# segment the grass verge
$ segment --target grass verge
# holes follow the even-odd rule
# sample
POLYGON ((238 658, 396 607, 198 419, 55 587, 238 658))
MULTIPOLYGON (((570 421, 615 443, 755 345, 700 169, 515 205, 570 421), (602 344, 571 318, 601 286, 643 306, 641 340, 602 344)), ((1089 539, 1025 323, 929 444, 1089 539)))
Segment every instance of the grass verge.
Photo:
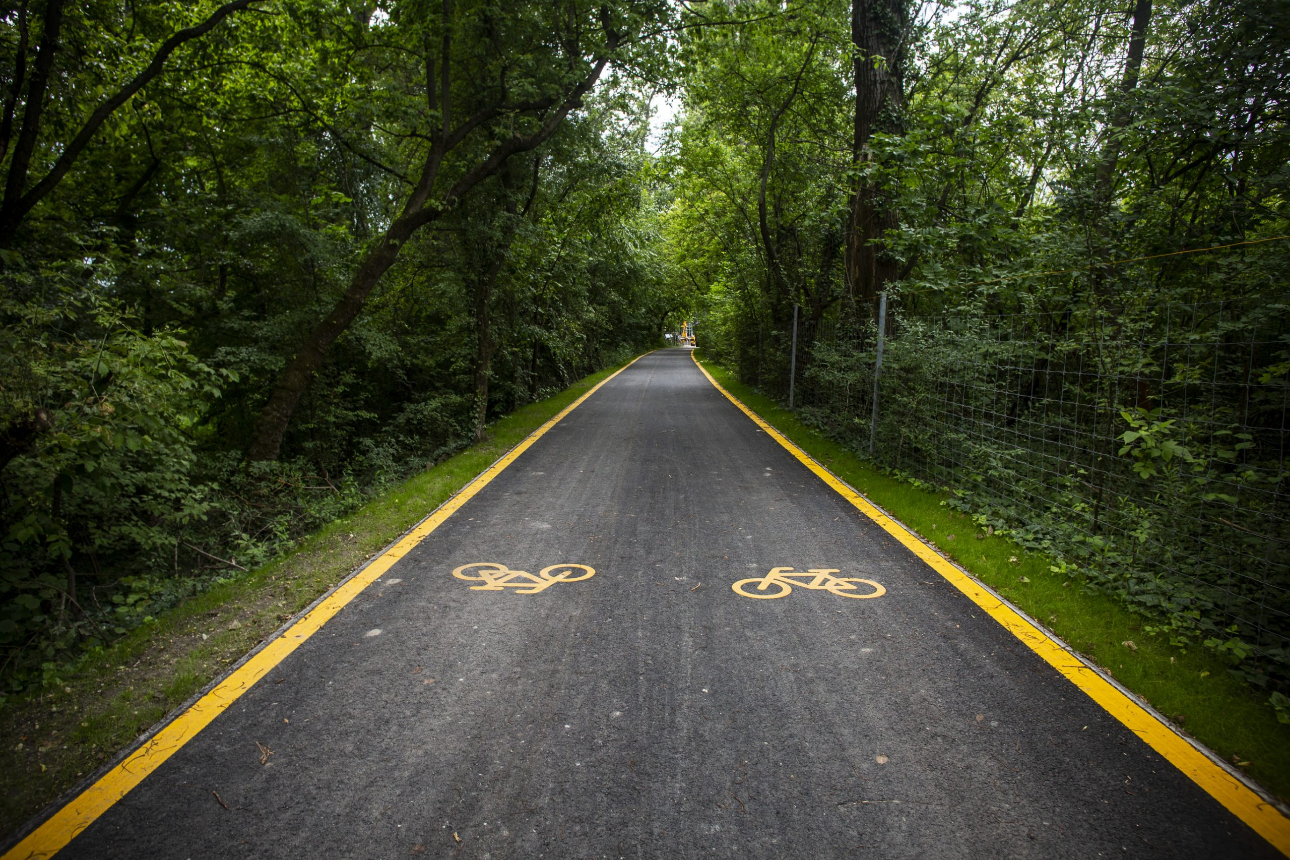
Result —
POLYGON ((448 498, 534 430, 611 373, 611 369, 587 377, 560 394, 522 408, 491 426, 484 441, 429 469, 313 534, 282 558, 188 600, 105 649, 86 656, 65 673, 58 684, 7 699, 0 711, 0 819, 0 834, 8 834, 112 757, 227 669, 290 618, 334 586, 448 498))
POLYGON ((1290 796, 1290 725, 1280 723, 1265 698, 1228 672, 1224 662, 1198 645, 1184 650, 1143 632, 1148 620, 1087 585, 1081 578, 1054 574, 1052 558, 1023 549, 1004 535, 986 534, 969 516, 944 505, 950 494, 922 489, 884 473, 851 450, 804 423, 776 401, 738 382, 731 373, 713 362, 700 358, 705 368, 733 394, 811 456, 1046 627, 1191 735, 1245 772, 1285 802, 1290 796))

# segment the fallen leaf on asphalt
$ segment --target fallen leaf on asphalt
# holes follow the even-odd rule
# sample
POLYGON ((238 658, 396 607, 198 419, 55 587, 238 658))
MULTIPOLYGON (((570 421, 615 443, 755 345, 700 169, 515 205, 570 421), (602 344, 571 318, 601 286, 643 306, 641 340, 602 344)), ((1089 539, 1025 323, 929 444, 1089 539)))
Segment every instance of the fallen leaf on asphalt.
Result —
POLYGON ((261 755, 260 760, 260 764, 263 765, 267 764, 268 758, 274 754, 271 749, 257 741, 256 740, 256 745, 259 750, 261 755))
POLYGON ((453 836, 454 840, 459 843, 462 841, 458 835, 454 830, 453 836))
POLYGON ((984 720, 984 715, 980 714, 978 714, 975 718, 977 722, 983 722, 984 720))
POLYGON ((889 759, 886 755, 877 755, 875 759, 877 764, 882 765, 888 763, 889 759))

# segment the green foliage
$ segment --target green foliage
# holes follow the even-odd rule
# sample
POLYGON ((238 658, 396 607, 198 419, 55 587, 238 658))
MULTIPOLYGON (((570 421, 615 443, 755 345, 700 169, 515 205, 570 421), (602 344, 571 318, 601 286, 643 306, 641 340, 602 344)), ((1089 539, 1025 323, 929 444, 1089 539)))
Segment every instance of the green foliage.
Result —
POLYGON ((762 369, 757 347, 788 328, 795 302, 804 306, 804 325, 811 331, 844 298, 841 249, 851 175, 849 97, 845 83, 851 59, 847 3, 806 1, 787 8, 775 3, 743 3, 738 10, 747 23, 727 28, 696 27, 682 42, 686 86, 684 123, 672 135, 667 162, 677 186, 665 229, 671 256, 679 276, 706 289, 707 297, 699 325, 701 343, 715 354, 737 362, 750 377, 788 369, 781 352, 762 369))
POLYGON ((281 625, 283 618, 305 608, 461 488, 520 441, 612 372, 607 370, 581 380, 554 397, 525 406, 490 426, 487 439, 384 491, 352 513, 317 530, 275 561, 214 585, 102 648, 93 648, 71 661, 50 662, 33 670, 26 690, 5 700, 0 691, 0 731, 8 737, 25 737, 25 742, 0 747, 0 830, 11 832, 116 755, 156 721, 212 681, 281 625))
POLYGON ((219 394, 219 383, 234 376, 229 370, 219 375, 193 356, 177 331, 164 329, 145 337, 119 303, 85 291, 66 295, 56 311, 17 301, 11 291, 0 302, 10 336, 0 348, 0 362, 8 382, 0 391, 0 422, 11 427, 39 411, 49 427, 39 441, 39 457, 21 456, 5 470, 4 538, 0 554, 0 594, 4 599, 0 623, 0 647, 11 649, 36 640, 47 658, 80 635, 100 641, 146 619, 158 585, 127 574, 109 606, 92 613, 76 601, 74 564, 92 564, 91 574, 101 575, 100 559, 130 556, 144 569, 172 548, 165 534, 205 518, 210 507, 209 489, 191 480, 197 455, 186 431, 219 394))
POLYGON ((686 44, 686 111, 673 137, 672 166, 677 186, 665 233, 678 267, 707 289, 698 325, 704 349, 747 382, 787 399, 793 304, 800 305, 794 400, 805 420, 899 473, 956 490, 951 504, 1047 553, 1146 618, 1152 632, 1177 642, 1208 645, 1247 683, 1284 689, 1290 680, 1286 481, 1287 308, 1284 299, 1290 228, 1290 128, 1280 107, 1290 68, 1286 7, 1268 0, 1153 3, 1141 68, 1129 75, 1130 14, 1101 2, 972 1, 922 10, 909 27, 903 112, 860 153, 849 152, 847 130, 858 106, 846 88, 845 11, 821 2, 742 7, 765 15, 736 34, 703 34, 686 44), (877 310, 853 296, 839 265, 848 198, 859 186, 892 189, 899 224, 880 239, 899 264, 899 278, 887 284, 889 316, 878 430, 870 440, 877 310), (759 230, 759 181, 770 150, 769 119, 799 73, 810 104, 785 112, 766 183, 771 241, 759 230), (788 247, 779 278, 769 250, 788 247), (806 229, 832 219, 833 231, 806 229))
POLYGON ((700 343, 748 382, 785 395, 794 307, 798 308, 797 396, 805 417, 853 447, 868 450, 876 324, 844 268, 862 189, 879 189, 897 225, 879 238, 884 266, 895 262, 882 419, 873 441, 884 464, 917 480, 958 488, 954 504, 1048 552, 1150 619, 1161 636, 1207 643, 1253 684, 1284 682, 1284 400, 1290 352, 1283 295, 1290 243, 1268 240, 1290 233, 1290 133, 1281 103, 1290 72, 1285 5, 1267 0, 1154 3, 1141 68, 1129 75, 1130 17, 1104 1, 979 0, 921 9, 901 35, 898 4, 873 4, 905 56, 861 58, 904 73, 904 97, 873 109, 876 132, 858 152, 849 4, 833 0, 680 5, 654 0, 534 3, 256 3, 182 46, 86 138, 76 136, 178 28, 204 21, 217 4, 110 1, 68 6, 47 93, 36 94, 29 71, 44 12, 0 13, 0 67, 14 131, 0 146, 0 173, 14 184, 0 204, 0 492, 0 676, 30 679, 237 571, 258 564, 403 477, 457 452, 493 420, 660 337, 670 318, 697 318, 700 343), (317 353, 271 466, 241 460, 297 358, 317 353), (645 146, 649 96, 678 93, 684 109, 656 159, 645 146), (400 217, 425 214, 379 278, 356 293, 360 273, 400 217), (1051 438, 1000 431, 1029 421, 1084 440, 1082 452, 1055 465, 1044 458, 1051 438), (71 152, 74 163, 19 216, 13 205, 71 152), (1082 370, 1041 395, 1058 365, 1082 370), (591 90, 574 95, 600 61, 607 63, 591 90), (29 101, 44 111, 25 137, 29 101), (1191 394, 1207 384, 1212 395, 1203 411, 1191 394), (1177 329, 1178 308, 1192 308, 1188 332, 1177 329))
MULTIPOLYGON (((956 491, 949 504, 1024 545, 1059 557, 1064 575, 1074 571, 1148 619, 1147 630, 1179 644, 1200 643, 1222 654, 1234 672, 1257 687, 1287 683, 1287 653, 1283 646, 1284 586, 1290 571, 1283 525, 1280 409, 1286 386, 1280 379, 1258 384, 1259 350, 1250 372, 1250 345, 1263 343, 1283 324, 1266 320, 1263 307, 1242 318, 1232 304, 1226 334, 1241 331, 1238 361, 1225 361, 1223 337, 1195 325, 1213 317, 1209 308, 1173 309, 1173 321, 1185 334, 1176 341, 1139 340, 1143 321, 1122 310, 1112 315, 1133 336, 1120 340, 1081 314, 984 316, 978 313, 902 316, 886 345, 874 455, 884 465, 956 491), (1146 399, 1160 405, 1128 406, 1146 399)), ((859 336, 834 333, 816 343, 806 374, 798 380, 797 396, 804 419, 859 450, 869 451, 874 350, 858 348, 859 336)))
MULTIPOLYGON (((1120 413, 1131 429, 1124 432, 1119 437, 1125 444, 1118 452, 1120 456, 1132 456, 1134 470, 1142 479, 1150 479, 1158 474, 1157 465, 1167 469, 1175 457, 1184 462, 1194 462, 1194 457, 1172 436, 1176 419, 1160 420, 1161 410, 1137 408, 1134 415, 1125 410, 1120 413)), ((1240 434, 1246 439, 1253 438, 1246 434, 1240 434)))
MULTIPOLYGON (((676 299, 660 249, 660 178, 643 145, 641 82, 665 78, 671 61, 664 34, 672 7, 654 0, 503 5, 309 2, 257 3, 176 50, 161 72, 111 114, 58 184, 0 242, 0 535, 0 681, 7 689, 56 679, 65 661, 116 638, 174 604, 268 560, 395 483, 463 449, 480 427, 654 341, 676 299), (429 141, 443 119, 466 132, 439 167, 438 198, 507 141, 555 121, 555 132, 442 209, 432 227, 416 232, 333 345, 296 406, 276 464, 242 462, 259 416, 283 371, 342 300, 362 260, 400 212, 427 157, 429 141), (553 113, 609 46, 610 32, 622 36, 609 70, 560 123, 553 113), (448 79, 438 53, 445 37, 453 42, 448 79)), ((218 3, 110 2, 68 5, 25 189, 49 169, 93 110, 145 67, 167 36, 210 15, 218 3)), ((20 120, 30 99, 32 53, 45 23, 41 3, 0 14, 0 88, 20 120)), ((0 175, 11 176, 18 131, 0 150, 0 175)))

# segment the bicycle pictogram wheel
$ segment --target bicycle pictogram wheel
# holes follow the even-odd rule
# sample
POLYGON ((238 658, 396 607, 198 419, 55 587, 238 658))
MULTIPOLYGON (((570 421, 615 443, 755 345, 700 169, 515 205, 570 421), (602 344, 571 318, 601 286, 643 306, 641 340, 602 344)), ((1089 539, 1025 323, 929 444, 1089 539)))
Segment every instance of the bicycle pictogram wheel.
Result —
POLYGON ((595 575, 595 569, 589 566, 580 564, 556 564, 540 570, 539 577, 545 580, 565 582, 574 582, 586 580, 595 575), (573 575, 573 570, 582 571, 578 575, 573 575))
POLYGON ((776 599, 789 594, 792 590, 792 586, 782 580, 772 579, 767 583, 767 577, 758 577, 736 581, 731 588, 740 595, 754 599, 776 599), (755 586, 746 590, 744 586, 755 586))
POLYGON ((838 596, 857 599, 869 599, 883 596, 886 592, 886 588, 879 583, 871 580, 859 578, 837 578, 832 580, 824 587, 831 593, 838 596), (856 588, 855 583, 860 583, 870 587, 874 590, 869 593, 855 593, 856 588))
POLYGON ((490 582, 495 580, 498 575, 509 573, 510 569, 506 565, 495 563, 471 563, 455 568, 452 573, 454 577, 469 581, 481 581, 490 582), (480 568, 480 574, 472 576, 466 572, 480 568))

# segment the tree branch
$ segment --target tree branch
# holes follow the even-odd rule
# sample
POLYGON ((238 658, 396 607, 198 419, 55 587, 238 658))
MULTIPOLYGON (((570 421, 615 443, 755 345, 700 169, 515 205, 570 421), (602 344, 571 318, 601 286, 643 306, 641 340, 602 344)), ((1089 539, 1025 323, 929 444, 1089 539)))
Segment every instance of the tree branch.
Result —
POLYGON ((758 200, 759 229, 770 267, 778 283, 787 296, 791 290, 783 273, 776 247, 769 233, 766 195, 769 176, 773 163, 777 125, 798 95, 802 79, 813 58, 818 39, 818 34, 812 37, 806 59, 796 77, 791 92, 772 118, 769 128, 767 146, 760 177, 758 200))
POLYGON ((19 201, 35 148, 44 102, 44 96, 58 43, 62 20, 63 0, 50 0, 46 7, 40 43, 37 48, 35 64, 26 100, 22 124, 11 162, 2 202, 0 202, 0 225, 5 221, 4 215, 19 201))
POLYGON ((50 0, 47 15, 47 32, 43 33, 20 139, 14 156, 3 202, 0 206, 0 246, 7 246, 12 240, 14 231, 31 209, 53 190, 67 173, 102 125, 113 113, 160 73, 170 55, 180 46, 207 33, 230 15, 263 0, 234 0, 221 6, 202 23, 176 32, 164 41, 147 67, 117 92, 99 104, 44 177, 26 193, 22 191, 35 141, 44 94, 44 88, 55 47, 63 0, 50 0), (55 16, 52 39, 48 30, 50 14, 55 16), (47 39, 50 43, 47 54, 45 48, 47 39))
POLYGON ((247 569, 230 560, 226 560, 213 555, 183 540, 183 545, 207 558, 242 571, 246 573, 247 569))
POLYGON ((425 204, 413 211, 406 210, 411 232, 432 221, 480 182, 496 173, 510 156, 536 148, 551 136, 570 112, 582 105, 582 100, 595 85, 620 41, 616 34, 610 32, 606 55, 599 60, 588 75, 578 83, 555 111, 549 115, 537 131, 527 137, 512 137, 498 145, 487 158, 463 175, 448 191, 437 205, 425 204))
POLYGON ((14 69, 11 81, 11 89, 4 105, 3 119, 0 123, 0 161, 7 153, 12 133, 13 121, 17 100, 25 80, 27 61, 26 57, 29 38, 29 29, 27 19, 27 4, 24 0, 18 11, 19 41, 14 62, 14 69))

